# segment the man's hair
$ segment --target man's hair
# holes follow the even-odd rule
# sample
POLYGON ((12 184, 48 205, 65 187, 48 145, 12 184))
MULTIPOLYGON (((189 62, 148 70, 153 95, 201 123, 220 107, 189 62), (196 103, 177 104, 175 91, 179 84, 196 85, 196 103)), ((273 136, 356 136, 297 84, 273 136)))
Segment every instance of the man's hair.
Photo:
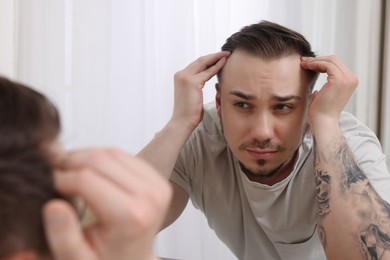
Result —
POLYGON ((60 119, 57 111, 53 104, 43 95, 24 85, 0 77, 0 208, 0 260, 24 250, 31 250, 42 256, 50 255, 44 233, 41 210, 43 205, 49 200, 55 198, 63 198, 54 189, 51 160, 47 151, 45 151, 44 145, 48 145, 58 137, 60 130, 60 119))
MULTIPOLYGON (((224 51, 234 52, 234 50, 243 50, 259 57, 268 60, 278 59, 292 55, 296 55, 310 57, 314 57, 316 56, 312 50, 309 42, 299 33, 278 24, 267 21, 261 21, 261 22, 244 27, 238 32, 231 35, 221 49, 224 51)), ((307 69, 308 81, 310 84, 309 90, 311 92, 318 77, 318 73, 307 69)), ((221 70, 218 75, 219 82, 221 79, 221 70)))
POLYGON ((56 108, 45 96, 30 88, 22 84, 0 77, 0 154, 3 149, 8 153, 29 147, 37 147, 54 140, 59 135, 60 129, 60 118, 56 108))
POLYGON ((48 160, 43 153, 33 149, 27 149, 26 151, 22 151, 14 158, 0 159, 0 217, 1 221, 0 232, 0 260, 6 257, 22 251, 29 250, 34 252, 41 256, 46 256, 50 255, 44 233, 41 211, 42 207, 48 200, 61 197, 54 189, 52 178, 52 168, 48 160))

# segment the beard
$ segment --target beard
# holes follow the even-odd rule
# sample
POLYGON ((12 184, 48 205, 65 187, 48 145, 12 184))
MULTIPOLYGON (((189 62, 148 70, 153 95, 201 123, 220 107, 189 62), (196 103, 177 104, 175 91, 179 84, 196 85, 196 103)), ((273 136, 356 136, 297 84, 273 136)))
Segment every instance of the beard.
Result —
MULTIPOLYGON (((283 167, 285 163, 280 164, 280 165, 275 168, 271 170, 259 170, 256 172, 251 171, 240 162, 240 167, 243 172, 248 175, 255 177, 271 178, 275 176, 283 167)), ((257 163, 260 166, 264 166, 266 162, 265 160, 258 160, 257 163)))
MULTIPOLYGON (((264 178, 272 178, 285 168, 285 166, 289 164, 292 159, 296 157, 296 151, 291 157, 274 168, 272 169, 265 169, 265 165, 267 164, 267 160, 263 160, 261 159, 256 161, 256 163, 259 167, 259 169, 255 171, 249 169, 239 160, 241 170, 247 175, 250 176, 264 178)), ((287 151, 286 147, 281 144, 275 143, 270 139, 268 139, 261 141, 256 139, 252 139, 251 141, 244 142, 238 146, 239 150, 244 150, 248 148, 268 149, 276 151, 281 153, 287 151)), ((228 143, 225 136, 223 121, 220 116, 220 125, 223 136, 225 139, 226 143, 228 143)), ((301 138, 301 143, 304 137, 309 129, 309 125, 306 125, 304 132, 301 138)))
MULTIPOLYGON (((245 142, 241 144, 238 148, 240 149, 238 150, 255 149, 269 149, 275 151, 279 153, 286 151, 286 149, 283 145, 275 143, 274 143, 269 139, 262 141, 256 140, 258 139, 254 139, 251 141, 245 142)), ((270 178, 274 176, 282 169, 285 164, 285 162, 284 162, 272 169, 263 169, 267 163, 267 160, 260 159, 255 162, 261 168, 255 172, 249 169, 241 162, 240 161, 241 168, 245 173, 250 175, 268 178, 270 178)))

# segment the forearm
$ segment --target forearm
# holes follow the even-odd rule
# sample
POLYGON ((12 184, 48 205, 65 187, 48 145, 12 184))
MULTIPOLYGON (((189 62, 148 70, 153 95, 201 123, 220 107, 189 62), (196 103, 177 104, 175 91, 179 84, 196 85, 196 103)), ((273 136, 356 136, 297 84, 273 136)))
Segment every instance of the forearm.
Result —
POLYGON ((390 207, 377 193, 369 183, 365 173, 361 170, 355 161, 354 156, 340 130, 337 120, 329 120, 322 123, 318 128, 314 126, 312 130, 315 142, 315 176, 317 191, 318 219, 318 228, 321 240, 327 255, 328 259, 387 259, 390 246, 390 207))
POLYGON ((181 149, 184 144, 190 135, 192 131, 190 128, 171 120, 161 131, 157 133, 153 140, 136 155, 144 159, 154 166, 166 179, 169 179, 181 149))

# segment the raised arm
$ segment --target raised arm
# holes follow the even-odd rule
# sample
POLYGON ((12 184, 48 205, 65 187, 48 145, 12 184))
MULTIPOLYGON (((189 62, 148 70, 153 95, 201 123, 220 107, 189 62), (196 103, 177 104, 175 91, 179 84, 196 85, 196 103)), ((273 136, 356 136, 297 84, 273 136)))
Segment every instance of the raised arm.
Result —
POLYGON ((390 208, 388 203, 382 199, 369 182, 365 173, 355 161, 354 156, 341 131, 338 122, 341 112, 358 84, 356 76, 334 56, 328 57, 308 58, 302 60, 302 67, 328 74, 328 80, 321 90, 313 95, 309 110, 309 118, 310 128, 315 141, 315 180, 317 191, 318 219, 318 231, 328 259, 390 259, 390 208))
MULTIPOLYGON (((138 155, 153 165, 168 180, 170 177, 180 151, 189 136, 202 119, 203 111, 203 95, 202 90, 206 82, 214 76, 224 65, 230 52, 219 52, 205 56, 199 58, 184 69, 176 73, 174 77, 175 92, 174 101, 174 111, 171 119, 167 124, 154 138, 138 155)), ((182 212, 188 200, 188 194, 180 187, 172 182, 173 192, 173 196, 171 206, 164 227, 173 222, 182 212)))

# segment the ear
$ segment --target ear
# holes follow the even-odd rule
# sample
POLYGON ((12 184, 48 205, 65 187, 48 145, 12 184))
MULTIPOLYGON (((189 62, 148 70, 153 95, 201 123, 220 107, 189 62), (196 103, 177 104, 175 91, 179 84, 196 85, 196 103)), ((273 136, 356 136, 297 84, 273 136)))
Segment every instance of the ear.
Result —
POLYGON ((38 260, 39 258, 37 254, 33 251, 31 250, 27 250, 25 251, 21 251, 10 256, 8 256, 10 257, 5 259, 9 260, 38 260))
POLYGON ((219 117, 221 118, 221 89, 219 83, 217 83, 215 84, 216 94, 215 100, 216 104, 216 110, 219 117))

